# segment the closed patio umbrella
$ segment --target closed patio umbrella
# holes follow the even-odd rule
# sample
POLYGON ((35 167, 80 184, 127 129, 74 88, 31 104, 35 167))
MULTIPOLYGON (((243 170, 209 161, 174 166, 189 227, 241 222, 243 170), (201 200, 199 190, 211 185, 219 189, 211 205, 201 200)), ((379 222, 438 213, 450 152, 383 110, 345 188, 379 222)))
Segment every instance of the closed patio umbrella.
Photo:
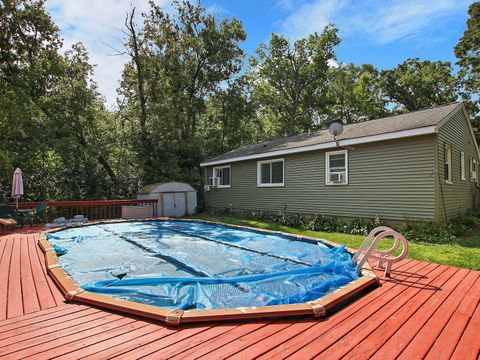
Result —
POLYGON ((22 172, 20 168, 17 168, 14 172, 13 176, 12 187, 12 191, 11 196, 16 199, 16 206, 18 210, 18 199, 24 195, 23 183, 22 172))

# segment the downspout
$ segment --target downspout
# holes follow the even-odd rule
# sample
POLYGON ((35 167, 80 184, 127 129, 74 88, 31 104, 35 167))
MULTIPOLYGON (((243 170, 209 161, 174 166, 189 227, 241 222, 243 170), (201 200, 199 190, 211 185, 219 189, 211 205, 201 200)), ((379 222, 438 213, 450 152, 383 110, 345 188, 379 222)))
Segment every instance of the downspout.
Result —
POLYGON ((443 183, 440 178, 440 174, 439 174, 438 170, 434 170, 436 173, 439 183, 440 192, 442 200, 443 210, 444 211, 445 223, 448 223, 447 213, 446 208, 444 196, 443 189, 443 183))

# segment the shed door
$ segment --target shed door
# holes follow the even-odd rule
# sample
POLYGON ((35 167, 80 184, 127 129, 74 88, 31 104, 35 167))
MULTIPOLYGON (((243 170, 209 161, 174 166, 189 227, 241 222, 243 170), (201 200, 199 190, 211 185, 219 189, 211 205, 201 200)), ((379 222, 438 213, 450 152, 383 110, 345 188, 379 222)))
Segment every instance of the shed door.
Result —
POLYGON ((183 193, 175 193, 175 215, 176 217, 180 217, 185 216, 186 212, 186 208, 185 193, 181 192, 183 193))
POLYGON ((187 195, 187 212, 190 216, 191 215, 195 214, 197 206, 197 196, 196 192, 192 191, 186 193, 187 195))
POLYGON ((163 196, 163 216, 171 217, 175 216, 175 194, 173 193, 164 193, 163 196))

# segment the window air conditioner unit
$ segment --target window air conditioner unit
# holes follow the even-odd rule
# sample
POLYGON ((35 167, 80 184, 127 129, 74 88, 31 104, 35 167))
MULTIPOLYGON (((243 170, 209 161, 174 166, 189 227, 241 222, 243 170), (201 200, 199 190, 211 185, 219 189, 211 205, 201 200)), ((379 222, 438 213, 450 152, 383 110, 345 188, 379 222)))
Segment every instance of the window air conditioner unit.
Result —
POLYGON ((220 182, 220 178, 218 177, 211 177, 210 179, 210 183, 213 188, 215 188, 219 186, 220 182))
POLYGON ((477 177, 476 172, 475 171, 471 171, 470 174, 471 179, 476 179, 477 177))
POLYGON ((333 183, 344 183, 345 181, 345 173, 331 173, 330 176, 330 182, 333 183))

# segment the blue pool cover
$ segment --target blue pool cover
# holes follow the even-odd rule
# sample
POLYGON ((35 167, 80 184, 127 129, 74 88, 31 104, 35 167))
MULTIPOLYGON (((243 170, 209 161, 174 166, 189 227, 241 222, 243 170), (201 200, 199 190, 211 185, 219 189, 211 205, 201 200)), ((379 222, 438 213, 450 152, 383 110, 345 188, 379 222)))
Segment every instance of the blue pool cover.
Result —
POLYGON ((51 244, 62 250, 59 259, 60 264, 85 290, 109 295, 116 298, 174 309, 212 309, 299 303, 314 300, 358 278, 351 256, 343 247, 330 247, 320 242, 264 232, 192 221, 138 221, 134 222, 110 223, 71 228, 47 235, 51 244))

